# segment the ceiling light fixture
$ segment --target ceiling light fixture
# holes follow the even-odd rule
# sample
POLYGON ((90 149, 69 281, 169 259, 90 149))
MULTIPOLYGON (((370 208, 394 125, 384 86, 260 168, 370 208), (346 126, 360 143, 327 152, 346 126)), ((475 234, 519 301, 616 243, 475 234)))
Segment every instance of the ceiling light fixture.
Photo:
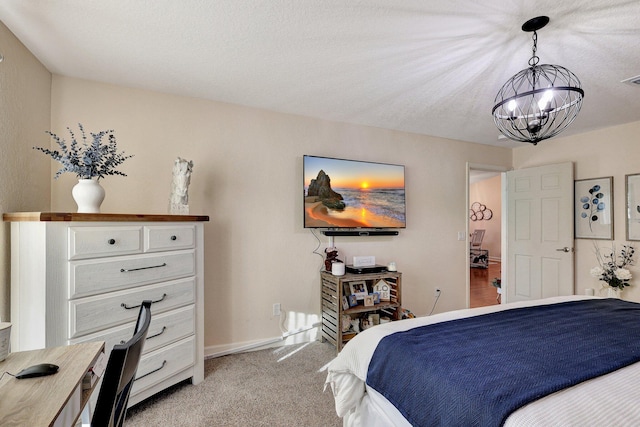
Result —
POLYGON ((545 26, 549 21, 548 16, 540 16, 529 20, 522 25, 522 31, 533 32, 533 52, 529 62, 529 68, 522 70, 507 81, 496 95, 492 112, 496 126, 509 139, 536 144, 540 141, 557 135, 573 122, 580 110, 584 94, 579 79, 569 70, 561 66, 548 64, 538 65, 539 58, 536 54, 537 48, 537 31, 545 26))

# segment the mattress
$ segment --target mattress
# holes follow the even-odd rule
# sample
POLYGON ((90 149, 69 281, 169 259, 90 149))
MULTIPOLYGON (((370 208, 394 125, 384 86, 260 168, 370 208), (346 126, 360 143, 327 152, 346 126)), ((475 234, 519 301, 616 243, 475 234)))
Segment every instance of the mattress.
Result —
MULTIPOLYGON (((407 420, 378 392, 365 384, 369 363, 379 341, 388 334, 434 323, 515 308, 592 298, 585 296, 571 296, 454 311, 421 318, 410 319, 379 325, 362 332, 347 344, 339 355, 329 366, 326 384, 331 387, 335 400, 336 412, 344 421, 344 426, 409 426, 407 420)), ((512 413, 503 424, 508 427, 521 426, 567 426, 640 425, 640 407, 636 404, 640 398, 640 364, 634 364, 604 376, 593 379, 555 393, 533 402, 512 413)), ((504 364, 506 368, 509 361, 497 361, 504 364)))

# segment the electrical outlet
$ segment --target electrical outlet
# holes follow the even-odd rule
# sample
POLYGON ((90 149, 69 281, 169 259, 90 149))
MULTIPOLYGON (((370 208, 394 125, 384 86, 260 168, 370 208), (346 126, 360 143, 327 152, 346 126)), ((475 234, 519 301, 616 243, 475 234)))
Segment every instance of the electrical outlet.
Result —
POLYGON ((273 306, 273 316, 280 316, 281 314, 281 304, 279 303, 274 303, 273 306))
POLYGON ((435 288, 434 292, 434 296, 437 297, 439 297, 441 293, 441 290, 439 288, 435 288))

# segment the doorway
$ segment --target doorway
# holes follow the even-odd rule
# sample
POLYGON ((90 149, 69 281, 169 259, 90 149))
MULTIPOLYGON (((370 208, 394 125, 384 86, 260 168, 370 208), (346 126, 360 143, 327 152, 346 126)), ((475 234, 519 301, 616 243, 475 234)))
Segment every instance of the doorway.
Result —
POLYGON ((492 305, 501 304, 501 281, 502 277, 501 261, 503 245, 502 240, 503 220, 502 215, 503 193, 503 173, 507 168, 489 165, 467 164, 468 175, 467 190, 468 223, 467 228, 469 259, 467 271, 467 306, 471 308, 492 305))

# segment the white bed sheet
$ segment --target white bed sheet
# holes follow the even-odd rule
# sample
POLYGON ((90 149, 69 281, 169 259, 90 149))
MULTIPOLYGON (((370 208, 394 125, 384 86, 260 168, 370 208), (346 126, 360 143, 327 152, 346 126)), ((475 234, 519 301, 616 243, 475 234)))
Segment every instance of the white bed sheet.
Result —
MULTIPOLYGON (((369 362, 380 339, 389 334, 429 324, 514 308, 593 298, 586 296, 567 296, 541 300, 454 311, 421 318, 403 320, 375 326, 359 334, 345 346, 337 358, 332 361, 328 369, 326 384, 330 386, 334 395, 337 415, 343 417, 345 427, 406 427, 410 425, 397 409, 380 394, 365 385, 369 362)), ((640 362, 607 375, 590 380, 533 402, 512 413, 505 422, 505 427, 590 426, 640 426, 640 362)), ((508 370, 508 360, 500 361, 508 370)))

